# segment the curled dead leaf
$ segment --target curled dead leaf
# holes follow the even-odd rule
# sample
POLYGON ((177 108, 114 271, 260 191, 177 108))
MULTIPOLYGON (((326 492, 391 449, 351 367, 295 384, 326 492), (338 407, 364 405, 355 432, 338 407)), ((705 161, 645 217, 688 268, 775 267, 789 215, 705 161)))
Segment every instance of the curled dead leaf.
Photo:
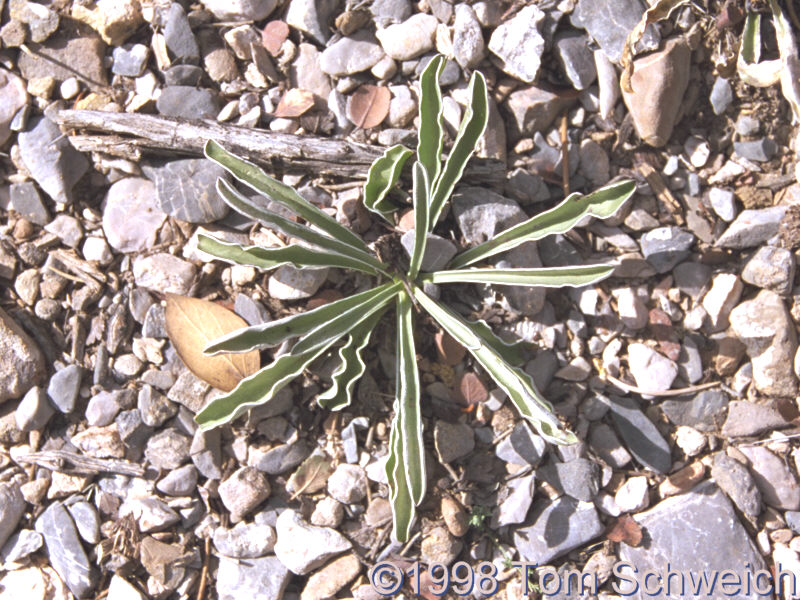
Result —
POLYGON ((640 546, 642 539, 642 526, 634 520, 630 515, 624 514, 617 519, 606 534, 607 539, 614 542, 623 542, 630 546, 635 547, 640 546))
POLYGON ((465 372, 460 378, 458 382, 458 392, 460 397, 466 406, 473 406, 486 401, 488 398, 488 391, 482 380, 476 374, 469 372, 465 372))
POLYGON ((388 88, 366 84, 359 87, 347 100, 347 117, 353 124, 360 128, 366 129, 374 127, 381 123, 388 116, 391 94, 388 88))
POLYGON ((299 88, 295 88, 287 91, 281 99, 275 111, 274 116, 280 118, 293 118, 301 116, 313 107, 315 102, 314 95, 311 91, 305 90, 299 88))
POLYGON ((255 373, 260 367, 260 356, 258 351, 235 354, 222 354, 215 356, 207 356, 202 351, 211 341, 248 325, 241 317, 217 304, 204 300, 171 294, 167 294, 165 317, 165 323, 168 336, 180 357, 192 373, 216 388, 227 392, 235 388, 239 381, 255 373))

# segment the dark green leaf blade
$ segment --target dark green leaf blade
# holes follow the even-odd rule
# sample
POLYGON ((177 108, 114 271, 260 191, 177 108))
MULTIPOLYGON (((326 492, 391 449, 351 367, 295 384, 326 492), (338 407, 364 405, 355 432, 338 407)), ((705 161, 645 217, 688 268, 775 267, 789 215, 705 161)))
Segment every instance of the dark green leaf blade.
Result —
POLYGON ((438 54, 426 66, 420 78, 420 101, 419 110, 420 122, 417 152, 417 159, 426 170, 429 183, 433 186, 439 175, 441 168, 441 156, 444 138, 443 132, 442 99, 439 78, 445 64, 445 58, 438 54))

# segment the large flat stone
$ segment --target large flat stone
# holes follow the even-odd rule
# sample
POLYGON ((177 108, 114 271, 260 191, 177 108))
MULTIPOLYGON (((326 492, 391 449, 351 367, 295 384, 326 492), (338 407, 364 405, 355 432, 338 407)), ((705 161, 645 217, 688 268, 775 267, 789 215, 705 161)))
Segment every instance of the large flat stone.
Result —
MULTIPOLYGON (((665 573, 668 565, 670 570, 686 574, 687 582, 686 592, 690 592, 692 574, 697 578, 730 570, 745 579, 747 570, 757 571, 765 568, 765 563, 739 521, 729 500, 713 483, 704 482, 687 493, 666 499, 651 509, 633 517, 643 526, 643 543, 637 547, 620 544, 619 559, 637 569, 639 578, 647 571, 654 570, 658 573, 665 573)), ((666 581, 660 594, 655 588, 655 580, 650 576, 650 588, 655 594, 645 594, 643 583, 634 591, 632 583, 618 582, 620 589, 628 598, 653 600, 658 599, 696 599, 702 597, 751 599, 772 597, 753 592, 728 595, 719 587, 719 580, 713 593, 679 593, 678 576, 673 576, 669 579, 672 590, 666 590, 666 581)), ((636 576, 628 569, 622 569, 628 579, 636 576)))

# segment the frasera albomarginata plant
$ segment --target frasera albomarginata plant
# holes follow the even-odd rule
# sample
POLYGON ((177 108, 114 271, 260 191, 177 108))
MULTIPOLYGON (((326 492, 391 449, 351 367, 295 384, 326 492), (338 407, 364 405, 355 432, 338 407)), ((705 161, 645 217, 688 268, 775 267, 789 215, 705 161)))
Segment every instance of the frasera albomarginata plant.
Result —
MULTIPOLYGON (((396 394, 387 468, 395 540, 407 541, 416 509, 427 493, 420 402, 420 386, 414 338, 414 304, 426 311, 444 330, 465 347, 545 440, 564 445, 576 441, 574 434, 565 430, 531 379, 519 366, 518 354, 481 322, 470 322, 423 291, 423 284, 470 283, 553 287, 590 285, 611 275, 615 265, 604 264, 550 268, 475 268, 476 264, 527 242, 567 232, 587 216, 606 218, 614 214, 635 190, 633 181, 616 182, 587 195, 572 194, 555 207, 506 230, 490 240, 457 254, 444 271, 422 272, 427 241, 487 125, 487 90, 483 75, 475 71, 468 87, 470 101, 451 149, 443 163, 442 98, 438 80, 445 63, 443 57, 435 57, 421 75, 419 142, 412 173, 412 193, 416 233, 407 271, 402 272, 378 258, 361 238, 300 196, 295 190, 267 175, 255 165, 228 152, 212 140, 205 147, 206 156, 228 170, 234 178, 297 215, 305 225, 266 209, 267 203, 248 199, 222 178, 216 183, 219 194, 233 209, 298 242, 279 248, 244 246, 200 235, 199 249, 230 263, 269 269, 288 263, 298 268, 334 267, 359 271, 375 278, 376 287, 305 312, 237 331, 215 341, 205 351, 210 354, 269 348, 296 337, 296 343, 259 372, 242 380, 234 390, 209 402, 195 417, 202 430, 225 424, 250 408, 269 402, 277 392, 319 358, 338 351, 340 361, 328 390, 316 398, 321 407, 339 411, 350 404, 354 387, 366 368, 361 356, 379 319, 394 305, 396 316, 396 394)), ((365 188, 365 206, 393 225, 393 213, 397 208, 388 197, 412 151, 400 145, 388 149, 370 168, 365 188)))

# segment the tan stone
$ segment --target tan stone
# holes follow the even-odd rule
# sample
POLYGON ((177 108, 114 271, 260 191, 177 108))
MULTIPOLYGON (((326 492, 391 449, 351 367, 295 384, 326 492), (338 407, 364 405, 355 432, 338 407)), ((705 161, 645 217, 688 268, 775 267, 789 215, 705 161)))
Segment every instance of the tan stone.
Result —
POLYGON ((361 564, 355 554, 348 554, 330 562, 324 567, 311 576, 301 594, 301 600, 325 600, 332 597, 340 590, 357 576, 361 570, 361 564))

